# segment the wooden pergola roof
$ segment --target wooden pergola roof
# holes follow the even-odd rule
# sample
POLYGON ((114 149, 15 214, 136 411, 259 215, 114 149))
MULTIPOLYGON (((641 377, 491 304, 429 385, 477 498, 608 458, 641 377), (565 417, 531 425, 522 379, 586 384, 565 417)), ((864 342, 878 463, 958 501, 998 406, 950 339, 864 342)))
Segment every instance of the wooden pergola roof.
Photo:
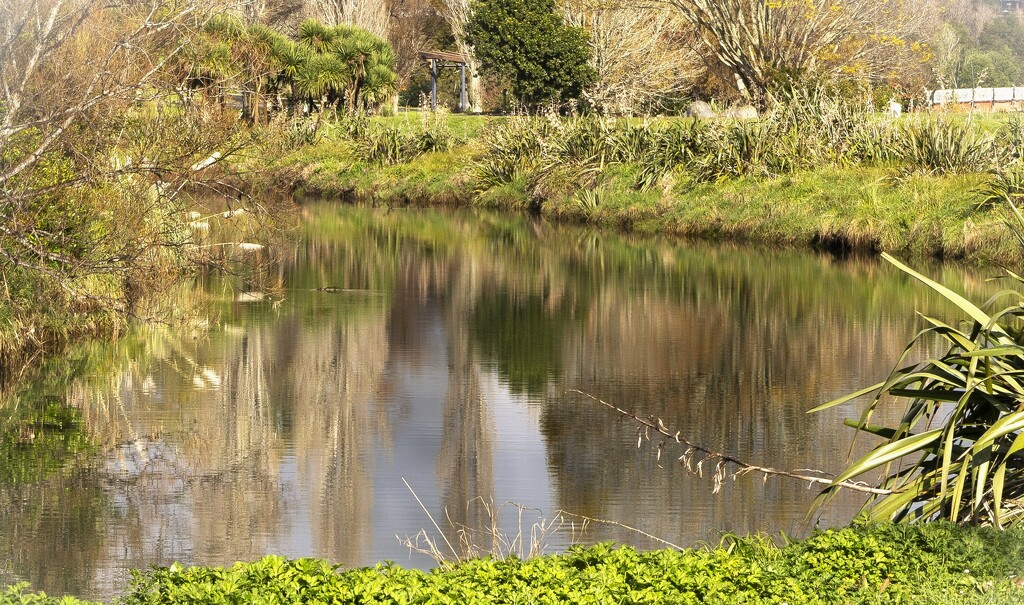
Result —
POLYGON ((459 64, 464 64, 468 62, 468 59, 466 55, 459 53, 436 51, 422 51, 418 54, 420 58, 428 60, 432 59, 459 64))

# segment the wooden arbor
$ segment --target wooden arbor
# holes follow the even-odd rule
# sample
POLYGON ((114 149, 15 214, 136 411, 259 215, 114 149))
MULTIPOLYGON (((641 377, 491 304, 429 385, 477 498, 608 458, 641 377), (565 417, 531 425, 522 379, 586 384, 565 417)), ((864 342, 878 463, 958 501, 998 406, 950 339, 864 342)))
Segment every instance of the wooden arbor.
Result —
POLYGON ((437 100, 437 76, 441 68, 449 67, 461 69, 461 82, 459 110, 465 112, 469 107, 466 84, 466 67, 469 59, 464 54, 447 52, 429 52, 425 51, 419 53, 420 58, 430 61, 431 77, 431 110, 436 112, 437 100))

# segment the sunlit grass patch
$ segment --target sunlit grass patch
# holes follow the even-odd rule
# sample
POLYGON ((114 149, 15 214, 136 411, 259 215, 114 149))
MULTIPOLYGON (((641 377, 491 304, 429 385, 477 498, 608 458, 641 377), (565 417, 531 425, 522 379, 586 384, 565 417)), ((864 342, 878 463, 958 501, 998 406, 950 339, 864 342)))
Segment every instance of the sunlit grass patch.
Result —
POLYGON ((378 204, 473 204, 499 208, 536 210, 553 219, 714 239, 732 239, 774 245, 815 246, 839 250, 880 251, 984 263, 1011 261, 1016 256, 1002 225, 1005 212, 984 200, 1018 195, 1013 183, 988 167, 999 157, 1019 157, 1022 128, 1013 118, 951 115, 910 116, 896 120, 822 98, 801 109, 779 107, 756 121, 643 118, 617 119, 591 116, 489 117, 411 112, 385 118, 366 118, 364 126, 333 127, 324 143, 289 154, 282 163, 294 166, 305 162, 301 187, 313 193, 344 196, 378 204), (362 153, 381 132, 384 127, 395 142, 389 154, 362 153), (428 153, 414 146, 419 139, 445 145, 428 153))

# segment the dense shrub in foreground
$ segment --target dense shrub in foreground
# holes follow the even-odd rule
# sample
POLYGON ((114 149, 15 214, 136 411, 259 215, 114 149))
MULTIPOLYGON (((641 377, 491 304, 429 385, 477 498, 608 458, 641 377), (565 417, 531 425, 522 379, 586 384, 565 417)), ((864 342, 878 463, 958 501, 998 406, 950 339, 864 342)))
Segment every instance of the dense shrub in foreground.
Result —
MULTIPOLYGON (((764 538, 724 538, 719 548, 643 552, 604 544, 524 561, 479 559, 431 572, 408 570, 389 564, 338 573, 329 563, 313 559, 288 560, 274 555, 252 563, 239 563, 228 569, 174 566, 136 574, 126 595, 117 601, 125 605, 252 603, 472 604, 495 603, 674 603, 681 604, 724 603, 822 604, 873 603, 1024 603, 1024 590, 1016 576, 1024 573, 1024 530, 959 529, 950 524, 938 524, 861 526, 820 532, 808 539, 779 548, 764 538)), ((0 595, 0 604, 55 602, 14 588, 0 595)))

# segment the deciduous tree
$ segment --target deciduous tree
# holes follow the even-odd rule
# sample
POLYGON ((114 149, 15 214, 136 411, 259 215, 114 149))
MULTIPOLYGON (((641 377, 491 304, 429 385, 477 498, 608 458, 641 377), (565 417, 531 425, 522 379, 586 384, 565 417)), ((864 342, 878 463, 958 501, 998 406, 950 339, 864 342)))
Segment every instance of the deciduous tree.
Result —
POLYGON ((585 92, 586 100, 604 113, 630 114, 656 108, 660 100, 680 96, 706 73, 701 55, 696 52, 692 27, 681 18, 678 12, 667 6, 640 6, 609 0, 563 0, 562 7, 570 24, 584 29, 588 34, 596 80, 585 92))
POLYGON ((938 25, 940 21, 927 0, 663 0, 677 9, 699 34, 707 53, 734 74, 738 88, 755 97, 763 97, 776 87, 802 78, 853 75, 868 78, 886 78, 901 61, 906 61, 906 52, 926 53, 926 48, 920 43, 928 37, 921 33, 929 24, 938 25))
POLYGON ((201 111, 179 101, 175 63, 187 42, 215 7, 184 0, 135 0, 121 3, 96 0, 29 0, 3 3, 0 13, 0 352, 0 374, 6 357, 21 350, 55 345, 65 334, 114 326, 136 312, 147 290, 202 256, 191 235, 182 188, 202 182, 204 171, 196 166, 217 150, 221 158, 235 149, 237 129, 218 112, 201 111))
POLYGON ((467 30, 472 15, 471 0, 441 0, 442 14, 451 29, 458 51, 467 57, 468 93, 471 111, 479 113, 482 109, 483 85, 480 70, 480 64, 473 47, 468 41, 467 30))
POLYGON ((390 7, 387 0, 311 0, 306 7, 309 16, 330 26, 347 25, 364 29, 378 36, 386 38, 389 32, 390 24, 390 7))

